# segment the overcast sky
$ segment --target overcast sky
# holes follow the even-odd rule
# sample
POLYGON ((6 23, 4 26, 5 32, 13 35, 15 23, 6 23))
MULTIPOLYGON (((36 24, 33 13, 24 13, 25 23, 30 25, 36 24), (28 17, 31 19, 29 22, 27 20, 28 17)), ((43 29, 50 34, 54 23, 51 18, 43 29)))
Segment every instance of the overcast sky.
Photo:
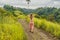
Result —
MULTIPOLYGON (((34 8, 33 9, 35 8, 42 7, 55 7, 59 8, 60 6, 60 0, 31 0, 30 4, 30 8, 34 8)), ((27 8, 27 4, 26 0, 0 0, 0 6, 4 6, 2 5, 6 4, 12 5, 18 7, 27 8)))

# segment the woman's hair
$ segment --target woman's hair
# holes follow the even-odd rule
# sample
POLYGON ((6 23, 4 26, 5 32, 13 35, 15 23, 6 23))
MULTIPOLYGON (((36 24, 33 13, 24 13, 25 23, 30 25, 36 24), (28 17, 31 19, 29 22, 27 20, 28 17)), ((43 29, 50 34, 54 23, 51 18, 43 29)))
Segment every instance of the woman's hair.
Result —
POLYGON ((32 21, 33 15, 33 14, 30 14, 30 18, 32 21))

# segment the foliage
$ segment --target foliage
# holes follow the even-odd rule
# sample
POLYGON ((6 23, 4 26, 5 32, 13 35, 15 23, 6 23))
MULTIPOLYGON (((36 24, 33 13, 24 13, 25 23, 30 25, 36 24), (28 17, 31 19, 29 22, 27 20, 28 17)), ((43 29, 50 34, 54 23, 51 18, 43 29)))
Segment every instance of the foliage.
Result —
MULTIPOLYGON (((60 25, 58 23, 54 23, 46 20, 44 19, 42 19, 34 18, 34 21, 35 27, 40 28, 50 33, 58 38, 60 38, 60 25)), ((29 17, 26 19, 28 23, 30 21, 29 17)))
POLYGON ((13 6, 8 5, 4 5, 4 7, 3 8, 8 11, 12 12, 16 10, 15 9, 13 6))
MULTIPOLYGON (((43 18, 50 21, 55 22, 56 22, 60 23, 60 8, 48 7, 44 7, 43 9, 43 7, 35 9, 28 9, 22 8, 16 7, 18 8, 8 5, 4 5, 4 9, 10 12, 12 12, 13 15, 16 16, 14 13, 14 11, 19 10, 17 11, 24 12, 22 13, 26 15, 32 13, 38 14, 35 16, 38 18, 43 18)), ((26 0, 28 1, 30 0, 26 0)))
MULTIPOLYGON (((31 13, 34 13, 36 18, 34 18, 34 23, 35 23, 35 25, 37 28, 40 28, 50 33, 57 37, 60 38, 60 25, 58 23, 60 23, 60 8, 59 9, 58 8, 55 8, 53 7, 52 9, 51 7, 44 7, 45 8, 41 7, 41 8, 37 8, 37 9, 14 8, 16 7, 8 6, 8 5, 6 5, 4 6, 4 9, 2 9, 0 8, 1 10, 0 10, 0 14, 2 14, 0 15, 1 17, 0 17, 0 22, 2 24, 3 22, 2 21, 3 16, 5 17, 6 14, 9 14, 9 16, 8 17, 10 16, 13 17, 14 20, 14 16, 18 18, 21 18, 21 19, 26 19, 28 23, 31 20, 29 19, 29 15, 28 16, 24 16, 31 13), (57 22, 56 24, 55 22, 57 22), (8 10, 6 11, 6 10, 8 10), (11 14, 11 13, 13 13, 11 14), (12 15, 12 14, 14 14, 12 15), (24 14, 26 14, 24 15, 24 14), (2 15, 4 15, 2 16, 2 15), (13 15, 15 15, 13 16, 13 15), (5 10, 4 9, 5 9, 5 10)), ((15 21, 10 18, 8 18, 8 19, 7 18, 4 18, 4 21, 6 23, 12 24, 13 23, 14 25, 15 21), (7 20, 11 20, 8 23, 7 20), (7 19, 6 21, 5 19, 7 19)))
POLYGON ((0 18, 0 40, 27 40, 26 36, 21 24, 15 20, 15 18, 11 13, 7 11, 2 8, 0 8, 0 15, 1 13, 0 18), (8 14, 8 15, 7 16, 7 14, 8 14))
POLYGON ((39 16, 37 16, 37 17, 41 16, 39 17, 44 18, 48 20, 53 22, 57 22, 60 23, 60 15, 59 17, 60 13, 60 7, 59 9, 52 7, 54 8, 45 7, 44 8, 40 8, 36 9, 35 13, 36 12, 39 16))

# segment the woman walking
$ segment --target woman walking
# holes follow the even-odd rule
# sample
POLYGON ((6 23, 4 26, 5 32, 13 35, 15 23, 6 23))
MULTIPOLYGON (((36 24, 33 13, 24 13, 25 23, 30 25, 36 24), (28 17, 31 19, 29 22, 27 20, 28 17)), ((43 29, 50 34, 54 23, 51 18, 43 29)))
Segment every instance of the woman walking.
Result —
POLYGON ((34 26, 33 15, 34 14, 30 14, 30 24, 29 22, 30 32, 32 32, 33 34, 34 26))

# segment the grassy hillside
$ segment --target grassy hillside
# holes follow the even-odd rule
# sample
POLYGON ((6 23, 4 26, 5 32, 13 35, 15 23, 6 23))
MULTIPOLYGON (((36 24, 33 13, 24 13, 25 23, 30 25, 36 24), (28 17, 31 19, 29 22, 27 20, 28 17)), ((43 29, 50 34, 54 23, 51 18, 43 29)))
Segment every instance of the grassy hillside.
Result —
POLYGON ((26 36, 21 24, 17 21, 16 21, 14 16, 13 15, 2 8, 0 8, 0 40, 27 40, 26 36))

